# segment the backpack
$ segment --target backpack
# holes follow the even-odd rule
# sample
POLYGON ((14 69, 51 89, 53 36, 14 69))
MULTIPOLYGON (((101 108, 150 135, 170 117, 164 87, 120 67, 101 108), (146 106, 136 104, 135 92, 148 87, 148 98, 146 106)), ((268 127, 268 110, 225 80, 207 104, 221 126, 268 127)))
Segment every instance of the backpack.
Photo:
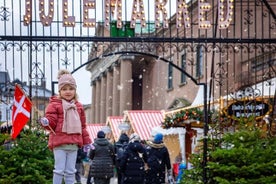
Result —
POLYGON ((151 168, 153 170, 158 170, 158 171, 162 170, 162 159, 158 158, 156 155, 156 153, 152 153, 149 157, 147 161, 147 163, 150 169, 151 168))
POLYGON ((126 143, 122 143, 124 144, 117 145, 117 149, 116 152, 117 150, 116 154, 117 156, 116 155, 116 160, 121 160, 121 159, 123 156, 125 151, 128 144, 126 143))

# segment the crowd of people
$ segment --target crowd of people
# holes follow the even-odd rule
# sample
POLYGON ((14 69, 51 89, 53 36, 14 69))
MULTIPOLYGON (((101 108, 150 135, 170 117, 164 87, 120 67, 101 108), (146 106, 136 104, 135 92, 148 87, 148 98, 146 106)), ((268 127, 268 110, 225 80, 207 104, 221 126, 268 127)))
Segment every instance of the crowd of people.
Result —
POLYGON ((89 171, 84 175, 87 175, 87 184, 109 184, 111 179, 114 175, 118 175, 118 184, 162 184, 171 180, 172 172, 168 149, 163 142, 163 135, 159 133, 155 135, 153 139, 145 142, 141 140, 139 135, 134 133, 129 136, 125 133, 121 134, 119 140, 115 144, 110 142, 103 131, 99 131, 93 143, 86 129, 85 113, 82 104, 78 101, 78 97, 76 91, 77 86, 74 77, 66 70, 61 70, 58 74, 58 88, 59 94, 50 98, 50 102, 45 111, 45 116, 40 118, 40 122, 43 127, 50 132, 49 136, 48 145, 49 149, 53 151, 54 157, 53 184, 68 184, 81 183, 81 176, 83 173, 83 162, 86 168, 88 164, 89 171))
POLYGON ((93 144, 93 148, 88 152, 88 156, 91 161, 90 164, 89 173, 87 179, 87 184, 108 184, 110 183, 110 179, 116 175, 118 180, 118 184, 160 184, 173 182, 172 177, 172 169, 168 150, 163 141, 163 135, 159 133, 155 135, 153 139, 145 142, 141 140, 138 134, 134 133, 129 136, 125 133, 121 133, 119 140, 114 144, 109 142, 103 131, 99 131, 93 144))

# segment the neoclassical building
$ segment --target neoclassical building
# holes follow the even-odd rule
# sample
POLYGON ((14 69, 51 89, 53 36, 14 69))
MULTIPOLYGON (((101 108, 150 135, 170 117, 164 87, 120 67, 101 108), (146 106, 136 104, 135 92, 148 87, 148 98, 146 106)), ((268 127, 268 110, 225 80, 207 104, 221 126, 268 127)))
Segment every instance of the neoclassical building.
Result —
MULTIPOLYGON (((260 6, 253 3, 247 2, 247 6, 243 6, 242 1, 237 1, 233 4, 227 0, 228 6, 220 4, 216 1, 209 2, 207 8, 213 7, 210 11, 202 12, 203 5, 193 0, 188 5, 187 11, 190 16, 190 26, 180 28, 177 19, 181 18, 176 14, 169 19, 169 28, 155 28, 143 34, 139 33, 139 37, 158 37, 164 40, 159 42, 119 42, 95 42, 89 58, 92 62, 85 68, 91 73, 92 98, 91 117, 91 123, 105 123, 108 116, 121 116, 125 110, 159 110, 172 111, 189 106, 200 106, 203 102, 203 91, 198 83, 204 83, 208 85, 208 102, 214 108, 221 110, 226 107, 230 98, 239 99, 238 93, 259 99, 269 98, 271 104, 275 94, 276 60, 276 54, 274 46, 269 46, 269 39, 276 39, 276 30, 274 26, 276 21, 268 11, 268 7, 260 6), (229 13, 231 21, 227 28, 220 28, 218 21, 223 21, 219 13, 219 20, 215 19, 218 12, 222 14, 221 9, 229 13), (263 40, 258 43, 251 42, 250 39, 263 40), (181 73, 174 65, 185 71, 181 73)), ((97 25, 96 35, 106 37, 112 30, 101 25, 97 25)), ((276 9, 276 5, 272 3, 272 8, 276 9)))

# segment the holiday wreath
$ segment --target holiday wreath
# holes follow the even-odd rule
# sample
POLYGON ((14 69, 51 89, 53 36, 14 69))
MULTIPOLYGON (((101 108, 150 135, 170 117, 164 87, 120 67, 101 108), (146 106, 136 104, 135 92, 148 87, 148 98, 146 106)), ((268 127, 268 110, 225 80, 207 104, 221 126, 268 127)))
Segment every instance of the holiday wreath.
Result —
POLYGON ((192 121, 202 121, 203 119, 203 111, 198 108, 193 108, 191 109, 181 110, 172 114, 168 115, 166 115, 163 122, 162 123, 162 127, 164 128, 177 127, 181 127, 185 126, 185 122, 192 121))

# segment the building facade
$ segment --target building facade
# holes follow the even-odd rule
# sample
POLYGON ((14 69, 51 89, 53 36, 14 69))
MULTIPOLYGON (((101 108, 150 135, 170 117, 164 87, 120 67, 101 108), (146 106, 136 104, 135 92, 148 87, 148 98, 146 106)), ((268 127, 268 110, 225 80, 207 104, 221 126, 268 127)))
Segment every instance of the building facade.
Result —
MULTIPOLYGON (((116 49, 110 49, 115 43, 111 43, 104 49, 98 49, 91 52, 90 58, 112 53, 107 57, 101 57, 88 65, 86 69, 91 72, 92 99, 91 112, 91 122, 96 123, 105 122, 108 116, 121 116, 125 110, 149 110, 149 109, 170 111, 179 108, 191 105, 195 106, 203 104, 203 94, 198 83, 208 84, 208 102, 221 110, 226 107, 231 94, 239 92, 254 98, 273 98, 275 91, 273 80, 276 76, 275 70, 276 58, 274 47, 266 46, 266 40, 276 38, 275 19, 268 15, 268 9, 261 4, 256 4, 250 1, 245 4, 241 1, 227 1, 226 5, 217 0, 202 5, 199 1, 191 1, 187 6, 187 11, 190 16, 190 26, 180 29, 177 23, 180 15, 176 14, 169 19, 169 29, 157 29, 150 33, 158 37, 169 38, 183 38, 184 42, 156 44, 151 42, 143 43, 138 46, 134 43, 116 43, 116 49), (220 27, 219 21, 223 21, 221 15, 224 11, 230 15, 231 22, 226 29, 220 27), (250 43, 252 38, 264 40, 262 44, 250 43), (189 76, 172 66, 177 66, 189 74, 189 76), (248 43, 239 43, 239 39, 245 39, 248 43), (257 89, 255 85, 261 82, 261 87, 257 89), (200 11, 206 6, 209 11, 200 11), (117 50, 126 52, 118 54, 117 50), (222 98, 226 101, 221 103, 222 98), (194 39, 195 43, 189 40, 194 39)), ((104 27, 98 27, 98 33, 110 34, 109 30, 104 27)), ((276 9, 276 3, 270 2, 271 8, 276 9)), ((102 45, 96 41, 95 45, 102 45)))

